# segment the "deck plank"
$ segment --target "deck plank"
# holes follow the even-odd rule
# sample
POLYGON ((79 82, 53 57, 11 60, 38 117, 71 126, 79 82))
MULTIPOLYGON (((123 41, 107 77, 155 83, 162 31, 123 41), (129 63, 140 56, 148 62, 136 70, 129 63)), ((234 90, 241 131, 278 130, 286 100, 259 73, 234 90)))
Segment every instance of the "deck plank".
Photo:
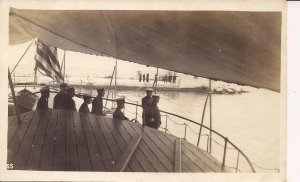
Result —
POLYGON ((80 117, 82 122, 83 129, 87 143, 89 153, 91 162, 92 164, 92 170, 95 171, 105 171, 104 165, 101 156, 100 151, 99 151, 97 143, 92 130, 89 119, 88 114, 84 113, 80 113, 80 117))
POLYGON ((112 165, 113 158, 107 143, 105 139, 98 123, 94 114, 89 114, 89 119, 91 126, 92 129, 95 136, 96 141, 98 146, 100 150, 100 152, 106 171, 110 171, 111 168, 112 170, 113 163, 112 165))
MULTIPOLYGON (((19 129, 20 125, 17 121, 16 116, 12 116, 14 117, 9 117, 9 119, 13 119, 13 120, 10 124, 8 128, 8 131, 7 142, 9 145, 11 141, 17 130, 19 129)), ((21 117, 22 123, 24 120, 31 119, 33 117, 34 113, 35 112, 27 112, 29 113, 25 113, 21 114, 20 119, 21 117)))
MULTIPOLYGON (((119 148, 121 152, 122 153, 123 153, 127 146, 127 144, 125 140, 122 136, 120 132, 120 128, 122 128, 122 121, 113 120, 112 118, 104 118, 104 121, 106 124, 119 148)), ((139 167, 141 168, 140 164, 136 163, 137 164, 133 164, 131 163, 136 162, 136 160, 132 160, 132 161, 128 163, 129 167, 133 167, 137 168, 139 167)), ((135 158, 134 154, 132 157, 135 158)), ((128 144, 129 144, 131 140, 130 140, 128 144)), ((123 133, 123 134, 127 135, 124 133, 123 133)), ((125 122, 127 122, 126 120, 125 122)))
POLYGON ((133 138, 127 146, 125 150, 123 152, 121 156, 116 163, 116 164, 112 170, 112 171, 117 172, 123 172, 127 166, 133 155, 140 142, 142 138, 143 137, 139 136, 134 138, 133 138))
POLYGON ((39 170, 39 165, 42 155, 43 146, 46 132, 46 130, 49 120, 51 114, 51 110, 46 110, 46 114, 42 115, 37 129, 36 132, 33 143, 32 144, 31 150, 29 154, 28 161, 25 167, 26 170, 39 170))
POLYGON ((143 135, 143 140, 141 142, 139 147, 146 157, 147 159, 153 166, 157 172, 168 172, 168 169, 163 165, 161 160, 159 159, 151 149, 151 146, 148 146, 146 142, 144 141, 144 137, 143 135))
MULTIPOLYGON (((184 171, 187 169, 183 168, 182 167, 182 172, 204 172, 203 170, 196 165, 188 158, 184 152, 182 154, 182 163, 186 165, 185 166, 190 170, 188 171, 184 171)), ((173 136, 168 134, 162 134, 170 140, 173 140, 177 138, 173 136)))
POLYGON ((66 158, 65 153, 66 135, 65 137, 66 123, 66 111, 64 110, 58 110, 58 116, 56 128, 56 138, 54 154, 53 163, 53 169, 54 171, 58 171, 65 170, 65 160, 66 158))
POLYGON ((106 141, 106 143, 107 143, 113 158, 114 162, 117 161, 120 156, 121 156, 121 152, 110 131, 110 130, 104 120, 104 117, 101 117, 97 116, 96 118, 99 125, 106 141))
POLYGON ((41 115, 45 114, 46 113, 45 111, 47 110, 39 110, 41 111, 36 111, 36 113, 33 118, 24 136, 24 138, 17 153, 13 163, 14 165, 14 169, 19 170, 23 170, 25 167, 28 157, 29 153, 31 149, 34 137, 36 133, 36 130, 38 126, 40 119, 41 115))
POLYGON ((139 172, 156 172, 155 168, 153 166, 149 160, 142 151, 140 145, 136 150, 134 154, 135 158, 131 160, 137 160, 140 164, 140 166, 134 166, 137 164, 133 162, 135 161, 130 161, 129 165, 130 164, 131 164, 130 166, 134 171, 139 172))
POLYGON ((90 171, 92 170, 92 166, 91 163, 88 149, 87 142, 85 138, 83 129, 80 117, 80 114, 77 112, 73 112, 74 123, 75 129, 75 135, 77 150, 78 154, 79 166, 80 171, 90 171))
MULTIPOLYGON (((174 154, 175 152, 175 146, 174 148, 176 139, 177 138, 173 137, 167 138, 166 136, 167 134, 160 132, 157 130, 151 130, 151 132, 155 133, 155 134, 160 136, 158 138, 162 141, 165 146, 169 148, 169 150, 171 150, 174 154)), ((182 169, 182 172, 191 172, 191 169, 186 165, 184 161, 183 160, 181 165, 182 169)))
POLYGON ((55 142, 56 141, 55 136, 56 123, 57 123, 58 110, 55 109, 51 111, 50 120, 47 127, 45 137, 41 160, 40 165, 40 170, 44 170, 48 171, 52 170, 53 162, 53 158, 55 142))
POLYGON ((75 128, 74 123, 73 112, 71 111, 66 111, 66 158, 65 156, 66 162, 65 167, 66 167, 65 171, 78 171, 79 169, 78 159, 77 152, 77 148, 75 134, 75 128))
MULTIPOLYGON (((131 142, 132 138, 134 138, 135 137, 131 137, 127 130, 124 127, 122 123, 123 122, 127 122, 129 121, 112 120, 111 122, 117 129, 120 133, 127 145, 131 142)), ((141 172, 143 172, 143 169, 139 162, 136 158, 135 154, 134 154, 128 164, 130 168, 134 169, 134 171, 141 172)))
POLYGON ((210 168, 214 169, 214 171, 219 172, 224 172, 224 169, 222 169, 222 164, 216 159, 209 154, 205 151, 203 151, 200 149, 185 141, 184 143, 183 141, 183 145, 187 147, 193 154, 205 162, 210 168))
POLYGON ((182 144, 182 150, 191 161, 193 161, 193 163, 194 163, 205 172, 214 172, 215 170, 209 167, 207 163, 204 162, 189 150, 186 146, 182 144))
MULTIPOLYGON (((143 171, 148 172, 155 172, 157 171, 151 163, 146 155, 142 151, 140 146, 139 145, 135 153, 134 154, 135 157, 139 162, 143 169, 143 171)), ((135 137, 135 136, 139 135, 133 128, 130 124, 129 122, 122 122, 122 124, 124 127, 128 132, 131 136, 131 137, 135 137)), ((132 162, 128 163, 131 164, 131 163, 132 162)), ((134 166, 134 164, 131 165, 134 166)), ((157 168, 159 168, 158 166, 157 168)))
POLYGON ((182 161, 186 163, 189 167, 191 170, 191 172, 204 172, 204 170, 203 170, 192 161, 186 156, 184 152, 183 151, 182 160, 182 161))
POLYGON ((16 122, 16 116, 8 116, 8 128, 15 120, 16 122))
MULTIPOLYGON (((113 123, 112 119, 110 118, 105 118, 104 121, 108 127, 111 133, 115 140, 115 141, 119 147, 120 151, 123 152, 127 146, 127 145, 123 138, 120 134, 119 130, 118 130, 113 123)), ((117 124, 116 126, 118 126, 117 124)))
MULTIPOLYGON (((161 162, 166 168, 168 172, 173 172, 173 167, 174 165, 162 151, 161 151, 156 142, 158 141, 152 141, 148 135, 147 132, 144 132, 143 139, 152 152, 158 157, 159 161, 161 161, 161 162)), ((174 160, 173 158, 172 162, 174 160)))
POLYGON ((174 150, 173 152, 159 139, 161 137, 161 133, 156 133, 154 134, 152 130, 155 130, 153 129, 147 128, 145 131, 149 137, 159 148, 168 158, 173 164, 174 166, 174 160, 175 154, 174 150))

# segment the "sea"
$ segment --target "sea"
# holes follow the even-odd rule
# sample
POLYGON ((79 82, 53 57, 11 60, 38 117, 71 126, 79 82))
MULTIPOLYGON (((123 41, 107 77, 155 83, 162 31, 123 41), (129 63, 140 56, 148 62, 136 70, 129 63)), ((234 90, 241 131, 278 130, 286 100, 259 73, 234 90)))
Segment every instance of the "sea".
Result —
MULTIPOLYGON (((281 155, 283 144, 281 142, 283 134, 281 132, 285 121, 281 121, 282 115, 281 106, 282 102, 280 93, 264 89, 249 88, 247 93, 229 95, 213 94, 210 102, 209 98, 204 112, 203 113, 207 94, 195 92, 169 91, 170 92, 162 91, 158 88, 157 93, 160 97, 159 106, 160 110, 170 112, 192 120, 197 123, 201 123, 203 116, 203 125, 210 127, 215 131, 226 137, 242 151, 251 161, 256 172, 269 173, 275 173, 279 172, 282 159, 281 155)), ((191 143, 197 145, 200 128, 200 126, 178 117, 166 114, 162 112, 161 117, 162 122, 160 130, 185 139, 191 143)), ((225 165, 231 168, 235 172, 238 165, 239 170, 236 172, 251 172, 250 168, 242 154, 237 152, 230 144, 227 144, 226 157, 225 165)), ((136 89, 134 90, 119 90, 115 93, 106 91, 105 97, 111 98, 120 97, 125 97, 126 102, 141 104, 141 100, 145 95, 144 91, 136 89)), ((223 160, 225 142, 223 138, 212 132, 211 143, 211 152, 214 157, 220 161, 223 160)), ((130 119, 137 119, 138 122, 142 122, 141 114, 142 108, 127 104, 124 110, 125 115, 130 119)), ((199 143, 199 147, 206 151, 210 148, 209 143, 210 139, 208 137, 209 133, 207 129, 202 128, 199 143)), ((80 88, 76 88, 76 93, 89 93, 96 97, 96 90, 87 90, 80 88)), ((113 103, 103 101, 108 112, 115 107, 113 103)), ((78 110, 83 101, 82 98, 74 97, 78 110)), ((54 94, 51 94, 49 101, 49 107, 52 108, 54 94)), ((39 88, 34 89, 27 86, 28 90, 37 91, 39 88)), ((24 88, 24 86, 17 86, 16 91, 24 88)), ((128 83, 133 81, 128 79, 128 83)))

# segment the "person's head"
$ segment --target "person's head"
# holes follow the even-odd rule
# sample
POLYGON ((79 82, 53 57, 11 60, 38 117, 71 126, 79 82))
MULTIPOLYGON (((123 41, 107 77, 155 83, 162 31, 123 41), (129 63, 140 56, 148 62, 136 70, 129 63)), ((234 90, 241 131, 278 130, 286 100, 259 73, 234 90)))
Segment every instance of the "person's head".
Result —
POLYGON ((121 109, 123 109, 125 106, 125 98, 118 98, 117 100, 116 98, 117 107, 121 109))
POLYGON ((67 87, 66 90, 68 95, 72 97, 76 96, 75 95, 75 89, 72 87, 67 87))
POLYGON ((102 86, 101 88, 98 88, 97 91, 98 95, 102 97, 105 95, 105 90, 102 86))
POLYGON ((49 98, 50 94, 50 91, 48 86, 44 86, 46 87, 42 87, 40 90, 42 98, 43 97, 49 98))
POLYGON ((92 101, 92 96, 88 94, 84 94, 86 95, 83 95, 83 99, 85 103, 90 104, 92 101))
POLYGON ((151 97, 153 92, 154 91, 150 88, 146 89, 146 95, 149 97, 151 97))
POLYGON ((159 101, 160 97, 158 95, 154 95, 152 96, 153 100, 152 103, 155 104, 157 104, 159 101))
POLYGON ((62 83, 61 85, 60 83, 60 92, 65 92, 66 90, 67 84, 66 83, 62 83))

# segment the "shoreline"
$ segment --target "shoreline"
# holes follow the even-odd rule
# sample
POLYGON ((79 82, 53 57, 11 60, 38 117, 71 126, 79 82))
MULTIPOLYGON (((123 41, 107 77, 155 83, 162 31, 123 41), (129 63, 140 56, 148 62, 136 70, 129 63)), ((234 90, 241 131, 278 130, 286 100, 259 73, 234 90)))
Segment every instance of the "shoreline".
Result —
MULTIPOLYGON (((193 87, 189 88, 183 87, 184 88, 174 87, 166 87, 158 86, 157 89, 158 92, 194 92, 198 93, 205 94, 209 93, 209 89, 207 86, 193 87)), ((248 91, 240 90, 236 90, 232 88, 228 89, 224 89, 220 91, 219 91, 215 89, 211 92, 214 94, 227 95, 241 94, 244 93, 248 93, 248 91)), ((146 91, 146 86, 142 87, 126 85, 117 85, 116 89, 118 90, 127 91, 146 91)), ((88 89, 86 90, 92 89, 96 89, 103 85, 85 85, 75 84, 71 84, 69 85, 75 87, 75 89, 88 89)), ((59 88, 59 84, 52 84, 40 83, 35 86, 48 86, 54 88, 59 88)), ((27 86, 31 87, 33 86, 33 82, 26 82, 24 83, 18 83, 15 85, 16 87, 21 86, 27 86)), ((104 90, 109 90, 109 85, 104 85, 102 86, 106 89, 104 90)), ((115 86, 111 86, 111 90, 113 90, 115 86)))

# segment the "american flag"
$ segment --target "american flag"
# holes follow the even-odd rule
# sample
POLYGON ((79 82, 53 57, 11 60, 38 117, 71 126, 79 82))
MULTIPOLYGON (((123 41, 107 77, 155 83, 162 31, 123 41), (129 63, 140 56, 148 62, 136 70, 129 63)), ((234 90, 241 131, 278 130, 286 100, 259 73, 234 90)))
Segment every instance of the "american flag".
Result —
POLYGON ((57 48, 55 47, 46 45, 46 44, 39 40, 37 40, 37 46, 35 58, 34 58, 36 62, 35 69, 35 71, 38 70, 44 75, 52 78, 58 82, 63 82, 63 77, 61 71, 61 70, 58 59, 57 58, 57 48))

